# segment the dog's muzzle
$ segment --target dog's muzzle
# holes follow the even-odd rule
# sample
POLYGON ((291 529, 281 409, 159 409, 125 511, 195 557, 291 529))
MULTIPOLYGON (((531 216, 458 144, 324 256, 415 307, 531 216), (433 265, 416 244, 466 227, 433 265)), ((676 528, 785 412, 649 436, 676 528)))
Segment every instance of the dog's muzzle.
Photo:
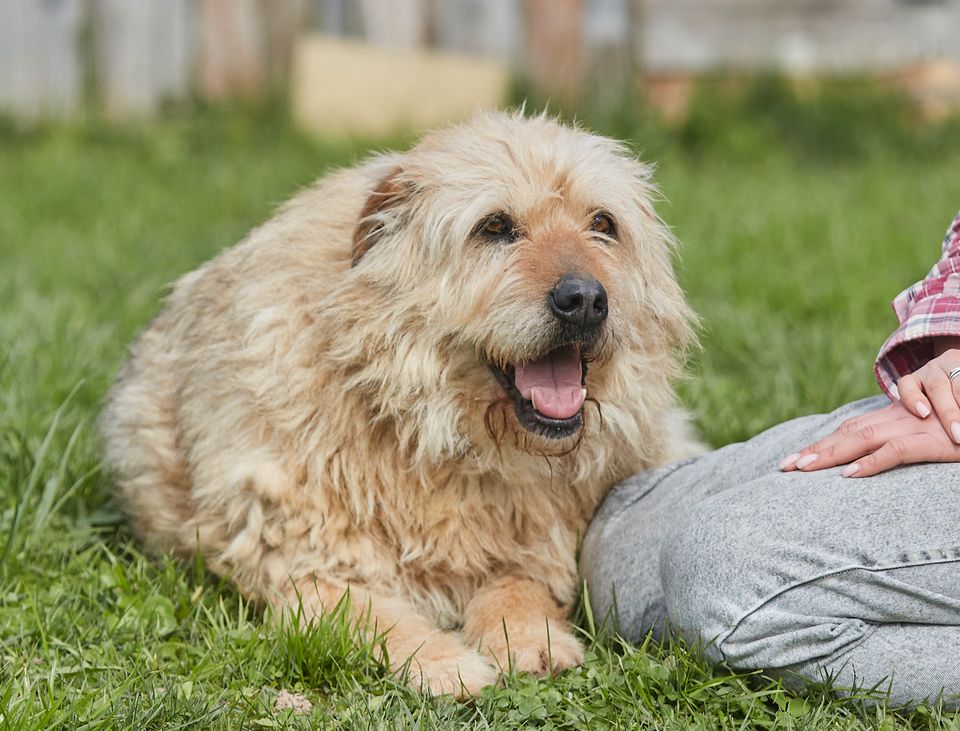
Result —
POLYGON ((554 316, 557 346, 537 357, 502 368, 491 364, 491 369, 504 390, 513 400, 518 421, 526 429, 549 438, 565 438, 576 434, 583 426, 582 408, 587 396, 586 381, 587 356, 600 338, 608 313, 608 299, 606 290, 600 282, 588 276, 568 274, 561 278, 547 296, 548 307, 554 316))

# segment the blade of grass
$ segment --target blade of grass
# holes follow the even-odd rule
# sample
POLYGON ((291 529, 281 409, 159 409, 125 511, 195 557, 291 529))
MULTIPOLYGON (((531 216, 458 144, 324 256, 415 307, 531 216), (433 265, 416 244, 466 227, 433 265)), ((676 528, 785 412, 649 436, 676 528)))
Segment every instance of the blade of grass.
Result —
POLYGON ((47 480, 35 511, 30 531, 27 535, 27 544, 33 536, 38 536, 46 525, 51 513, 58 490, 63 486, 66 480, 66 473, 69 465, 69 461, 84 426, 85 421, 81 420, 72 433, 61 457, 56 473, 47 480))
POLYGON ((17 533, 21 517, 42 475, 42 471, 49 450, 54 438, 58 431, 60 422, 67 408, 74 397, 86 381, 81 379, 71 390, 55 412, 39 449, 34 459, 26 485, 18 496, 13 518, 8 533, 6 542, 0 556, 0 567, 3 566, 17 538, 17 533))

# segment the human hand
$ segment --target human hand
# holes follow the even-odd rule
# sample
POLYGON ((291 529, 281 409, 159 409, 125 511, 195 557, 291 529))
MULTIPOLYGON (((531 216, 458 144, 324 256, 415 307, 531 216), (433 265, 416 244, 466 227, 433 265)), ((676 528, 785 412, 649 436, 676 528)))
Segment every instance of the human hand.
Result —
POLYGON ((950 373, 960 367, 960 348, 956 339, 950 338, 935 344, 936 357, 915 372, 898 380, 899 401, 869 414, 846 421, 828 437, 784 459, 779 466, 786 471, 798 470, 812 471, 849 463, 842 475, 870 476, 901 464, 940 461, 960 461, 960 402, 960 376, 950 380, 950 373), (927 419, 935 411, 938 420, 927 419))
POLYGON ((960 448, 947 434, 939 421, 916 416, 907 409, 901 400, 883 408, 846 421, 827 437, 784 459, 779 466, 785 471, 798 470, 808 472, 848 464, 841 474, 846 477, 865 477, 874 475, 899 465, 923 462, 960 462, 960 448))
POLYGON ((915 372, 900 378, 897 384, 900 400, 908 411, 925 420, 931 414, 931 410, 936 414, 946 433, 950 435, 953 441, 960 445, 960 377, 949 378, 955 370, 960 374, 960 349, 950 348, 938 353, 936 357, 915 372))

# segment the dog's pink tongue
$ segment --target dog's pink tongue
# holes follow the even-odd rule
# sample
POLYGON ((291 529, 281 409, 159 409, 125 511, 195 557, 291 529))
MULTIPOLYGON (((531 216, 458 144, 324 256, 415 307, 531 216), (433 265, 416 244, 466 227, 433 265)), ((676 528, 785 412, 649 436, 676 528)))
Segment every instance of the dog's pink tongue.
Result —
POLYGON ((552 352, 542 358, 526 364, 515 366, 515 386, 524 398, 532 401, 535 410, 547 417, 557 419, 565 419, 573 417, 581 410, 587 392, 582 386, 582 372, 580 354, 576 347, 565 347, 552 352))

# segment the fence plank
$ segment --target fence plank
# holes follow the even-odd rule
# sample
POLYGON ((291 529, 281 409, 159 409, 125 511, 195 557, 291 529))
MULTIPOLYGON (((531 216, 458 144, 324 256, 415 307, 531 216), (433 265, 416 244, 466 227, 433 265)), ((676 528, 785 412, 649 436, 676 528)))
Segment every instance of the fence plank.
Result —
POLYGON ((536 86, 550 94, 560 103, 574 98, 579 91, 583 78, 584 68, 582 31, 585 6, 584 0, 526 0, 526 40, 525 73, 536 86))
POLYGON ((377 46, 399 50, 411 50, 423 45, 427 36, 428 9, 424 0, 392 0, 388 3, 381 0, 360 0, 364 35, 365 39, 377 46))
POLYGON ((444 0, 433 4, 433 29, 437 46, 448 50, 491 57, 514 63, 519 62, 523 36, 520 0, 444 0))
POLYGON ((297 39, 304 30, 307 12, 306 0, 260 0, 261 25, 264 36, 265 58, 265 71, 267 82, 271 88, 281 88, 288 80, 293 53, 293 49, 297 39))
POLYGON ((95 46, 96 74, 102 106, 111 118, 153 113, 166 98, 184 98, 190 90, 190 71, 194 55, 191 28, 193 21, 191 0, 165 0, 162 4, 151 0, 95 0, 93 34, 95 46))
POLYGON ((215 99, 237 96, 253 99, 261 98, 272 86, 278 86, 287 80, 295 41, 304 26, 307 6, 305 0, 200 0, 199 65, 199 89, 204 96, 215 99))
POLYGON ((630 101, 637 91, 637 61, 635 50, 636 5, 630 0, 593 0, 588 5, 584 20, 584 38, 586 62, 585 78, 587 94, 592 103, 608 109, 630 101))
POLYGON ((199 69, 199 87, 202 94, 209 99, 221 99, 233 96, 249 98, 260 98, 265 90, 265 43, 259 28, 259 0, 200 0, 199 69))
POLYGON ((87 4, 85 0, 3 0, 0 4, 0 108, 27 119, 45 116, 64 117, 76 111, 82 102, 83 64, 80 49, 80 35, 87 4))

